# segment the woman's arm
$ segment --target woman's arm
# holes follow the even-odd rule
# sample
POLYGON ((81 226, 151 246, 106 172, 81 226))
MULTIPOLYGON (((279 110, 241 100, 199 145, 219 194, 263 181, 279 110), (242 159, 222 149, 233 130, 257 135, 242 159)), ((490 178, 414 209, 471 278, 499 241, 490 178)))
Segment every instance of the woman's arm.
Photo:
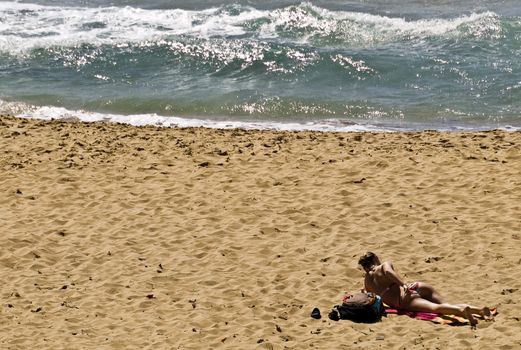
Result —
POLYGON ((392 264, 389 262, 384 262, 382 265, 382 269, 384 274, 391 282, 396 284, 400 286, 404 285, 405 283, 403 280, 394 269, 392 264))

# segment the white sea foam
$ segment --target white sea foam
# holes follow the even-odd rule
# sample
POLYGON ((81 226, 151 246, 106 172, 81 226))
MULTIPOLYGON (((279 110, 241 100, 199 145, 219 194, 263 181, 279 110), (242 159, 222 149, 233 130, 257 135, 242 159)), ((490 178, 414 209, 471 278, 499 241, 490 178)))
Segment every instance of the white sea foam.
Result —
POLYGON ((261 31, 265 37, 277 37, 278 28, 283 28, 287 30, 301 30, 306 31, 302 39, 316 38, 332 36, 337 40, 341 39, 345 42, 365 46, 406 39, 448 35, 453 36, 469 35, 479 37, 497 37, 502 33, 498 15, 492 12, 474 13, 450 19, 437 19, 407 20, 403 18, 389 17, 366 13, 339 11, 332 11, 308 4, 303 4, 297 7, 291 7, 272 11, 269 15, 271 21, 263 25, 261 31))
POLYGON ((161 116, 154 113, 125 115, 93 112, 82 110, 70 110, 62 107, 46 106, 35 106, 20 102, 7 102, 0 99, 0 115, 9 114, 21 118, 45 120, 61 120, 73 122, 103 122, 129 124, 135 126, 175 127, 180 128, 201 127, 217 129, 275 130, 282 131, 310 131, 333 132, 386 132, 427 130, 435 129, 439 131, 470 131, 499 129, 507 131, 521 131, 521 127, 506 125, 500 125, 496 123, 474 125, 454 124, 450 125, 415 123, 410 122, 404 123, 370 124, 367 120, 361 124, 345 119, 329 119, 317 121, 301 122, 251 121, 223 120, 198 118, 186 118, 171 116, 161 116))
POLYGON ((464 27, 463 32, 474 36, 497 35, 501 30, 498 16, 492 12, 475 13, 450 19, 409 20, 356 12, 326 10, 307 3, 274 10, 258 10, 251 7, 242 6, 238 11, 229 11, 225 8, 213 8, 196 11, 178 9, 162 10, 154 10, 129 7, 101 7, 97 8, 42 6, 40 5, 0 1, 0 51, 12 54, 22 54, 32 49, 59 46, 74 46, 86 43, 93 45, 113 45, 162 40, 179 34, 201 38, 239 36, 247 34, 264 39, 275 38, 286 35, 286 31, 303 31, 294 35, 293 40, 305 41, 312 37, 327 37, 332 34, 349 44, 349 42, 371 44, 406 38, 459 33, 458 29, 464 27), (256 27, 250 24, 257 20, 262 20, 262 24, 256 27))
POLYGON ((224 35, 240 35, 244 33, 244 29, 239 25, 246 21, 262 16, 261 12, 252 9, 237 16, 221 13, 217 8, 200 11, 191 11, 178 9, 170 10, 150 10, 128 7, 110 7, 92 8, 70 7, 58 7, 6 2, 0 2, 0 51, 12 53, 23 53, 30 49, 57 46, 74 46, 80 44, 88 43, 93 45, 135 43, 158 40, 175 35, 190 35, 200 37, 208 37, 224 35))
POLYGON ((372 125, 356 124, 348 121, 332 120, 324 120, 317 122, 288 122, 220 120, 197 118, 183 118, 172 116, 161 116, 153 113, 149 114, 136 114, 130 115, 112 114, 92 112, 81 110, 70 110, 62 107, 46 106, 34 106, 18 102, 8 102, 0 100, 0 114, 12 114, 18 117, 23 118, 45 120, 59 120, 83 122, 103 122, 120 123, 138 126, 144 126, 149 125, 163 127, 177 127, 181 128, 194 127, 202 127, 220 129, 246 129, 292 131, 305 131, 303 130, 328 132, 337 131, 392 131, 392 128, 385 128, 372 125))

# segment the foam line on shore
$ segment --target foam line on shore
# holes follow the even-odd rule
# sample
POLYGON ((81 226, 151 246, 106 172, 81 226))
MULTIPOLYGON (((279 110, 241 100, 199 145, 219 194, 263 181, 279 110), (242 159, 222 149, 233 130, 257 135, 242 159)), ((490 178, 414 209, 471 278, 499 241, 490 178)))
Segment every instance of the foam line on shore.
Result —
POLYGON ((127 124, 137 126, 154 125, 152 126, 185 128, 194 127, 202 127, 216 129, 278 130, 283 131, 310 131, 333 132, 384 132, 434 130, 443 131, 477 131, 498 129, 508 131, 516 131, 521 129, 513 126, 483 125, 475 126, 453 125, 444 126, 415 123, 384 122, 371 124, 355 122, 347 119, 329 119, 318 121, 305 121, 285 122, 248 120, 244 121, 223 117, 219 119, 191 118, 171 116, 162 116, 154 113, 148 114, 136 114, 128 115, 92 112, 80 110, 70 110, 62 107, 46 106, 35 106, 14 102, 7 102, 0 100, 0 113, 6 114, 28 119, 77 121, 86 122, 107 122, 127 124))

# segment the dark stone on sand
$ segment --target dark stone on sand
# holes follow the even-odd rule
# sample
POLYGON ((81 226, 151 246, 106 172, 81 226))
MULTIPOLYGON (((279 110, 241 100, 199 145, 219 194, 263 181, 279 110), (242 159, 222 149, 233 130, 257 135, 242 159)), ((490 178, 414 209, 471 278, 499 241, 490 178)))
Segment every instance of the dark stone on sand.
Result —
POLYGON ((311 317, 315 319, 321 319, 321 314, 319 309, 315 307, 312 311, 311 313, 311 317))
POLYGON ((507 289, 503 289, 501 293, 503 295, 505 295, 513 293, 517 291, 519 289, 513 288, 509 288, 507 289))

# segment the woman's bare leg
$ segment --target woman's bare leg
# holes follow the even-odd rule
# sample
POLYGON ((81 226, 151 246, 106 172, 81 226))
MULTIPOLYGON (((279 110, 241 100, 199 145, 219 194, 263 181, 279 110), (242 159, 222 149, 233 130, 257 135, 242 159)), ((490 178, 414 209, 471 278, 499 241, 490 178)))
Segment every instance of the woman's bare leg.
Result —
POLYGON ((423 282, 417 282, 418 284, 417 292, 419 293, 422 298, 437 304, 443 304, 443 299, 441 295, 431 286, 423 282))
POLYGON ((467 305, 454 305, 446 303, 438 304, 422 298, 420 296, 415 298, 411 298, 407 300, 402 303, 401 308, 409 311, 438 313, 440 314, 461 316, 469 320, 472 326, 473 325, 477 324, 477 320, 473 317, 471 308, 467 305))
MULTIPOLYGON (((423 282, 417 282, 418 284, 417 292, 422 298, 435 304, 444 304, 443 299, 439 293, 431 286, 423 282)), ((455 304, 454 306, 459 308, 463 310, 468 307, 471 314, 475 314, 479 315, 488 321, 493 320, 494 318, 489 308, 487 307, 480 308, 466 304, 455 304)))

